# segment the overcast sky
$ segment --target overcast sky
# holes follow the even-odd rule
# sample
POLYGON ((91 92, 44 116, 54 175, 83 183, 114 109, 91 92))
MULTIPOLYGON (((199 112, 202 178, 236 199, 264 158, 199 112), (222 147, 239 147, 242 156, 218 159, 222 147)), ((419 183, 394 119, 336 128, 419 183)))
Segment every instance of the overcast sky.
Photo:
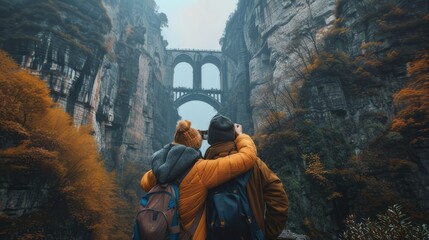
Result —
MULTIPOLYGON (((219 41, 223 34, 226 22, 229 16, 236 8, 238 0, 155 0, 159 7, 158 11, 166 13, 168 20, 168 27, 162 29, 162 34, 169 44, 167 48, 180 48, 197 49, 220 50, 219 41)), ((192 127, 203 130, 207 129, 211 118, 216 114, 214 108, 204 102, 196 101, 192 101, 179 107, 179 115, 184 119, 192 120, 192 127)), ((202 87, 207 89, 220 87, 219 71, 213 64, 205 64, 202 69, 202 87)), ((186 63, 179 63, 175 69, 174 80, 174 86, 192 87, 192 69, 190 65, 186 63)), ((206 141, 204 141, 202 149, 203 154, 207 147, 206 141)))
POLYGON ((164 28, 162 32, 164 37, 169 43, 168 48, 183 48, 206 49, 220 50, 219 40, 222 36, 227 18, 236 8, 237 0, 156 0, 156 2, 159 7, 159 12, 163 12, 167 15, 169 27, 168 28, 164 28))

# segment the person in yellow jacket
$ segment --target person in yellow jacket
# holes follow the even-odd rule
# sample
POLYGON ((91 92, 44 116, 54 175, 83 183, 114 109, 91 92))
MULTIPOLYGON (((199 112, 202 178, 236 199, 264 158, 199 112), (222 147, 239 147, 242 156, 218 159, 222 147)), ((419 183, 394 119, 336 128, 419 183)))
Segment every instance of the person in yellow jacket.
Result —
POLYGON ((237 124, 234 125, 235 142, 237 146, 237 154, 219 158, 215 161, 202 159, 200 149, 202 142, 202 137, 199 131, 191 127, 191 122, 187 120, 182 120, 177 123, 174 142, 165 146, 160 150, 153 154, 151 162, 152 169, 145 173, 141 180, 141 187, 147 192, 158 183, 167 183, 182 179, 179 186, 179 215, 183 225, 190 232, 194 232, 192 239, 197 240, 203 240, 207 237, 206 222, 205 203, 208 190, 222 184, 247 171, 252 168, 257 158, 257 152, 256 147, 252 139, 247 135, 242 133, 241 125, 237 124))
MULTIPOLYGON (((286 224, 288 213, 288 197, 282 183, 278 177, 261 159, 257 158, 255 165, 253 169, 246 187, 249 203, 256 221, 259 227, 263 232, 266 240, 276 239, 280 235, 286 224)), ((237 153, 236 145, 234 141, 235 135, 233 122, 228 118, 222 115, 218 114, 211 119, 208 131, 208 142, 211 146, 207 150, 203 159, 219 159, 219 157, 226 156, 234 157, 237 153)))

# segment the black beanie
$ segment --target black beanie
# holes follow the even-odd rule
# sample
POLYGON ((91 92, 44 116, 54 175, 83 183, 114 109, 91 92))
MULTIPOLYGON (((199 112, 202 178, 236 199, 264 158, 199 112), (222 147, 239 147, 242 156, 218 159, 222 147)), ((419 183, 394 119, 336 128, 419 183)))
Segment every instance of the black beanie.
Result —
POLYGON ((211 119, 208 131, 208 143, 211 145, 222 142, 233 141, 235 140, 235 134, 234 123, 228 118, 220 114, 217 114, 211 119))

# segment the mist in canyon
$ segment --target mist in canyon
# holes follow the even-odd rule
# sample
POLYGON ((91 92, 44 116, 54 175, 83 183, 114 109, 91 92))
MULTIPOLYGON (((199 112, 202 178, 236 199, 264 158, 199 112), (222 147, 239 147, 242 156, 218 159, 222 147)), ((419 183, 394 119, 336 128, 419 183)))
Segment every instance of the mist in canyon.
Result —
POLYGON ((190 119, 196 128, 206 129, 212 116, 218 111, 241 124, 257 143, 259 157, 281 178, 289 199, 289 217, 285 229, 297 234, 291 239, 354 239, 359 235, 366 239, 390 236, 400 239, 424 239, 428 237, 429 195, 428 123, 429 29, 428 2, 423 0, 320 0, 242 0, 232 1, 106 0, 68 1, 64 0, 12 1, 0 0, 0 239, 122 239, 131 237, 136 207, 142 194, 139 184, 140 178, 150 167, 149 159, 153 153, 172 140, 179 118, 190 119))

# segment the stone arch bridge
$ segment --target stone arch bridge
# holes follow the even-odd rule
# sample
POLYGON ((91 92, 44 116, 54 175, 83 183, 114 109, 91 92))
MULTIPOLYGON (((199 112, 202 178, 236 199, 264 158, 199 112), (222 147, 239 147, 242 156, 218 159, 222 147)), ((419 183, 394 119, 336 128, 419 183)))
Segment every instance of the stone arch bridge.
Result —
POLYGON ((168 49, 167 51, 170 61, 167 65, 168 81, 174 102, 174 106, 177 108, 187 102, 195 100, 202 101, 214 107, 218 111, 221 109, 224 102, 223 100, 227 90, 226 67, 225 59, 221 51, 186 49, 168 49), (174 70, 177 65, 183 62, 190 64, 193 70, 192 88, 177 87, 173 87, 174 70), (220 75, 220 89, 202 89, 202 65, 209 63, 214 65, 218 68, 220 75))

